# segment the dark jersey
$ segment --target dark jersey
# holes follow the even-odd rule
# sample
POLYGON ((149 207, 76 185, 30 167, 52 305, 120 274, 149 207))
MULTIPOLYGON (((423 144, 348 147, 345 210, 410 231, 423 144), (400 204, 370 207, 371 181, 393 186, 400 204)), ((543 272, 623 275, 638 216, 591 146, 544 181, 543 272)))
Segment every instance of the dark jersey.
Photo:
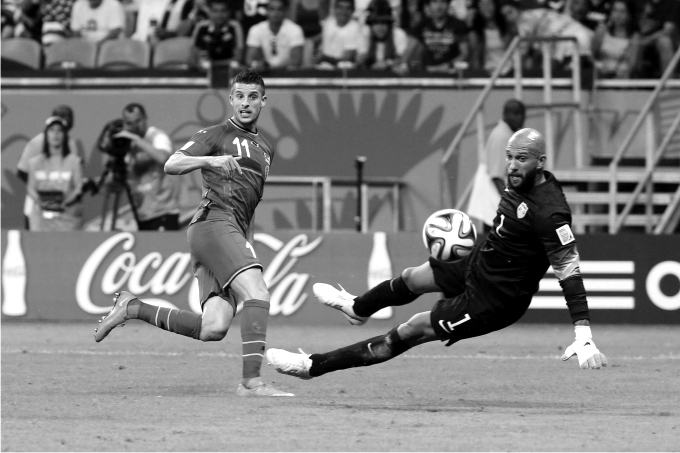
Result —
POLYGON ((472 273, 480 291, 493 295, 492 302, 505 306, 509 303, 518 303, 517 309, 526 309, 532 297, 538 290, 539 282, 543 277, 551 263, 557 272, 566 269, 578 271, 578 255, 576 249, 576 242, 571 230, 571 212, 560 185, 551 173, 545 172, 546 180, 527 193, 522 193, 507 189, 502 195, 492 229, 487 239, 476 250, 472 273))
POLYGON ((425 65, 437 65, 450 62, 459 55, 460 51, 459 44, 466 40, 466 35, 468 31, 467 25, 462 21, 454 17, 449 17, 442 27, 437 27, 431 19, 426 19, 416 32, 416 34, 424 45, 426 50, 425 65))
POLYGON ((240 23, 231 19, 228 23, 218 28, 209 21, 205 21, 198 24, 193 37, 195 47, 199 50, 206 51, 211 61, 228 60, 241 57, 236 54, 236 50, 244 47, 244 36, 240 23))
POLYGON ((200 206, 204 207, 209 200, 210 206, 209 216, 205 219, 200 208, 191 223, 203 220, 226 220, 232 222, 245 235, 247 229, 256 207, 263 195, 264 186, 274 154, 273 148, 260 134, 250 132, 238 126, 231 119, 219 124, 199 131, 178 151, 189 156, 219 156, 230 155, 242 158, 238 161, 243 174, 236 174, 228 178, 223 170, 215 168, 201 168, 203 196, 200 206))

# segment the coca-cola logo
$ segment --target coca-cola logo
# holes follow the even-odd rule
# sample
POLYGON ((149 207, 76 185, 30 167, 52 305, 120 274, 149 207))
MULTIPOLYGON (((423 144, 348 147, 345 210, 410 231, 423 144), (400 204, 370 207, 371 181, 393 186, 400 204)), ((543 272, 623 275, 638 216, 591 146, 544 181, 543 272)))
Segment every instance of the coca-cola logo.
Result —
MULTIPOLYGON (((140 257, 134 251, 136 236, 129 232, 123 232, 108 238, 88 257, 79 274, 75 293, 77 304, 85 313, 96 314, 108 313, 111 305, 103 306, 95 304, 90 297, 94 290, 110 296, 121 290, 127 290, 143 298, 146 303, 172 308, 178 307, 164 298, 178 293, 189 284, 188 298, 189 308, 200 314, 200 308, 197 282, 191 272, 191 259, 189 253, 175 252, 164 258, 160 252, 154 251, 140 257), (97 275, 101 275, 99 282, 94 280, 97 275), (104 263, 109 263, 103 270, 104 263)), ((270 314, 288 316, 296 312, 305 302, 307 295, 304 290, 311 275, 304 273, 293 272, 293 268, 300 258, 308 254, 318 247, 322 240, 321 236, 310 242, 306 234, 299 234, 286 243, 269 234, 258 233, 254 236, 255 241, 275 252, 275 256, 269 264, 265 266, 263 277, 270 291, 270 314)))

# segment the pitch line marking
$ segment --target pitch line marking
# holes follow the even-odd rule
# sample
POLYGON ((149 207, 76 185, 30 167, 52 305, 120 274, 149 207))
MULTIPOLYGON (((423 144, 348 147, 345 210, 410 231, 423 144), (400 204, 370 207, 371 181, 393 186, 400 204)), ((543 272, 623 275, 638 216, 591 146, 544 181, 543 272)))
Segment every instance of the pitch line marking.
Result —
MULTIPOLYGON (((223 352, 200 352, 196 353, 191 351, 183 352, 128 351, 99 351, 77 350, 49 350, 11 349, 2 349, 2 354, 20 354, 24 353, 51 355, 78 355, 101 356, 148 356, 171 357, 191 356, 208 357, 241 358, 243 354, 238 354, 223 352)), ((453 360, 468 359, 497 360, 555 360, 561 358, 561 354, 553 355, 510 355, 488 354, 449 354, 445 355, 407 354, 399 357, 420 360, 444 360, 449 359, 453 360)), ((651 356, 632 355, 622 356, 609 356, 608 359, 627 360, 680 360, 680 354, 670 353, 651 356)))

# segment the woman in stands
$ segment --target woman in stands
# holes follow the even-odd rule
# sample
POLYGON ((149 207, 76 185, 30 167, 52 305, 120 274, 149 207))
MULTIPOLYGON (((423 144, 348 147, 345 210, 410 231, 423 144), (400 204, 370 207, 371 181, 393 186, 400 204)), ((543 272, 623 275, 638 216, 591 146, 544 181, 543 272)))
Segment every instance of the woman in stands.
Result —
MULTIPOLYGON (((496 69, 512 38, 508 32, 505 20, 498 7, 495 0, 478 0, 475 5, 471 29, 471 48, 472 52, 471 63, 473 69, 482 69, 486 71, 490 74, 496 69)), ((509 64, 503 69, 502 74, 506 73, 511 69, 511 65, 509 64)))
POLYGON ((82 167, 80 158, 70 150, 66 121, 59 117, 53 116, 46 120, 44 147, 41 154, 34 157, 29 161, 28 183, 27 190, 30 197, 34 199, 38 208, 33 210, 30 225, 32 231, 66 231, 80 229, 82 220, 81 192, 82 174, 82 167))
POLYGON ((407 34, 400 28, 395 26, 391 6, 388 0, 373 0, 368 8, 369 14, 366 21, 368 33, 367 40, 368 45, 365 53, 359 54, 359 65, 372 69, 381 70, 395 69, 402 64, 402 60, 407 48, 408 42, 407 34))
POLYGON ((633 7, 627 0, 614 0, 606 25, 602 23, 596 30, 593 40, 593 55, 596 62, 599 77, 625 79, 630 78, 638 60, 640 37, 633 19, 633 7))

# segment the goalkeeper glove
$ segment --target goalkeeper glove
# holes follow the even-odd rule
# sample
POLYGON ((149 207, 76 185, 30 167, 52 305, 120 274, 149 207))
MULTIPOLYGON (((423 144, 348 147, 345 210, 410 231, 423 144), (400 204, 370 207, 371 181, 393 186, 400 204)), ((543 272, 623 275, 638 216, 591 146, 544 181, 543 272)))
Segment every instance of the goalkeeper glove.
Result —
POLYGON ((581 369, 599 369, 607 366, 607 360, 604 354, 600 353, 593 341, 590 326, 575 326, 575 340, 565 351, 560 360, 565 361, 576 354, 581 369))

